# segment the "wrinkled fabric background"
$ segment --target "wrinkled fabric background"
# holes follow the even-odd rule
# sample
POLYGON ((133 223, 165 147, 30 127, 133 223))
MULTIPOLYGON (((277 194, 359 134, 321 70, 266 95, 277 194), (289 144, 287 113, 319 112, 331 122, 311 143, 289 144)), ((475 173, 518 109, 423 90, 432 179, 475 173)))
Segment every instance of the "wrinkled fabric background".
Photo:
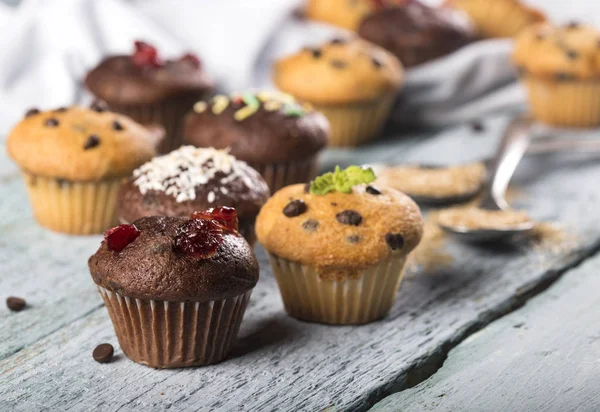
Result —
MULTIPOLYGON (((205 67, 217 81, 220 91, 227 92, 255 87, 271 87, 269 72, 271 62, 276 58, 304 46, 330 37, 339 29, 299 19, 292 13, 303 1, 296 0, 0 0, 0 136, 30 107, 48 108, 87 101, 91 98, 80 85, 87 70, 95 65, 107 53, 130 53, 134 39, 143 39, 156 45, 163 56, 176 56, 187 50, 195 51, 202 59, 205 67)), ((395 116, 397 122, 428 126, 442 126, 477 118, 490 112, 517 107, 525 102, 523 91, 517 83, 508 58, 512 45, 510 40, 489 40, 473 44, 447 57, 413 69, 407 73, 407 82, 400 96, 400 104, 395 116)), ((531 4, 542 7, 557 23, 575 19, 600 26, 600 0, 529 0, 531 4)))

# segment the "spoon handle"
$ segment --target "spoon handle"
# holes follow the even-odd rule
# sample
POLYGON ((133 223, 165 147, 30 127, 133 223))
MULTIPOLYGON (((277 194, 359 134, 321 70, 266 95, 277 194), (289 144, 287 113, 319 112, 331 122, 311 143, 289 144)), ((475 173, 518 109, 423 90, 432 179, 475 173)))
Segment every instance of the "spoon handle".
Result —
POLYGON ((529 117, 520 116, 512 120, 506 129, 494 158, 483 193, 483 198, 480 206, 485 209, 497 210, 510 208, 505 199, 505 194, 509 183, 523 156, 530 145, 532 121, 529 117))

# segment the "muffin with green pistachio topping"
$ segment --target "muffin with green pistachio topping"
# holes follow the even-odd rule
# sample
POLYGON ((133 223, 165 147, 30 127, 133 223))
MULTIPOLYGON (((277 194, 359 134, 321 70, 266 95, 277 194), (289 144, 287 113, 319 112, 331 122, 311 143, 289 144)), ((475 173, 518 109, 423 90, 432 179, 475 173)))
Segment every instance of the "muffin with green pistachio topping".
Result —
POLYGON ((218 95, 209 100, 196 103, 193 110, 186 116, 183 135, 185 143, 200 147, 214 147, 218 149, 228 149, 233 156, 248 163, 262 175, 273 192, 282 187, 290 184, 307 181, 313 178, 318 168, 318 154, 327 144, 329 132, 329 124, 324 116, 307 105, 301 104, 289 95, 273 92, 247 92, 242 94, 218 95))
POLYGON ((257 219, 256 230, 258 239, 268 252, 286 310, 291 316, 305 320, 330 324, 362 324, 384 317, 391 309, 402 275, 407 256, 418 244, 422 236, 423 222, 419 208, 409 197, 391 188, 374 186, 375 175, 372 170, 353 166, 343 170, 338 168, 317 178, 308 185, 299 184, 286 187, 275 194, 262 208, 257 219))

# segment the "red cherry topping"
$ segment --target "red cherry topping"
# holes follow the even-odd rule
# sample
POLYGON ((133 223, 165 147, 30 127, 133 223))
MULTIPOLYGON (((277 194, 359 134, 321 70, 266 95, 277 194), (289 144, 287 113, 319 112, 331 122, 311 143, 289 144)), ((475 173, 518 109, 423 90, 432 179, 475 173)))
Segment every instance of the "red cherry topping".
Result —
POLYGON ((156 48, 149 44, 145 42, 141 41, 135 41, 135 51, 132 57, 134 64, 140 67, 145 68, 157 68, 162 67, 163 63, 159 56, 156 48))
POLYGON ((104 234, 104 238, 106 242, 107 246, 109 250, 117 252, 121 252, 124 248, 135 240, 139 236, 140 232, 134 225, 124 224, 112 228, 107 230, 104 234))
POLYGON ((192 219, 181 225, 175 238, 175 247, 180 251, 191 257, 198 258, 207 258, 215 254, 219 246, 223 239, 223 228, 220 224, 212 220, 192 219))
POLYGON ((197 211, 192 214, 192 219, 211 220, 215 221, 226 229, 230 231, 237 232, 239 227, 238 222, 238 216, 235 208, 225 206, 223 207, 211 208, 207 210, 203 211, 197 211))
POLYGON ((194 54, 190 53, 186 53, 179 59, 182 61, 186 61, 190 63, 198 70, 201 66, 201 62, 199 58, 194 54))

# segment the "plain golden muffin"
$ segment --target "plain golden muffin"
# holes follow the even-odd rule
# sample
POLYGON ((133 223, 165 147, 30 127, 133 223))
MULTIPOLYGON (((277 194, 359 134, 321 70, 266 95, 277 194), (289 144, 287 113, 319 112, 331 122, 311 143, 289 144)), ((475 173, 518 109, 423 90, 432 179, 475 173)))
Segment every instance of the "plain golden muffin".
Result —
POLYGON ((417 246, 422 236, 423 222, 419 208, 409 197, 391 188, 373 186, 369 184, 374 178, 372 171, 354 166, 344 170, 337 169, 318 178, 308 186, 300 184, 287 187, 277 192, 263 207, 257 219, 256 230, 258 240, 268 252, 288 314, 301 319, 336 324, 365 323, 384 316, 392 305, 407 255, 417 246), (332 182, 329 189, 324 189, 323 179, 332 182), (373 292, 381 298, 373 302, 373 292))
POLYGON ((295 54, 277 61, 274 67, 274 81, 279 89, 294 96, 298 99, 310 103, 327 117, 330 123, 332 132, 330 143, 335 146, 353 146, 373 138, 379 133, 391 110, 395 97, 403 82, 403 68, 399 61, 391 54, 382 48, 353 36, 336 38, 318 46, 304 49, 295 54))
POLYGON ((528 91, 531 109, 535 117, 542 122, 560 126, 587 127, 600 125, 600 50, 598 46, 600 39, 600 32, 593 27, 574 22, 558 27, 547 24, 538 24, 525 29, 517 38, 513 58, 514 63, 518 67, 522 80, 528 91))
POLYGON ((519 0, 447 0, 445 4, 449 7, 464 11, 471 19, 475 25, 479 36, 486 38, 496 38, 513 37, 526 27, 546 20, 545 15, 539 10, 531 7, 519 0))
POLYGON ((8 152, 22 170, 36 217, 42 225, 54 230, 76 234, 99 233, 114 223, 114 203, 121 180, 130 174, 134 169, 152 158, 156 154, 155 147, 159 140, 154 133, 124 116, 107 111, 99 105, 91 109, 72 107, 42 112, 34 109, 29 111, 24 119, 16 125, 10 133, 6 142, 8 152))

